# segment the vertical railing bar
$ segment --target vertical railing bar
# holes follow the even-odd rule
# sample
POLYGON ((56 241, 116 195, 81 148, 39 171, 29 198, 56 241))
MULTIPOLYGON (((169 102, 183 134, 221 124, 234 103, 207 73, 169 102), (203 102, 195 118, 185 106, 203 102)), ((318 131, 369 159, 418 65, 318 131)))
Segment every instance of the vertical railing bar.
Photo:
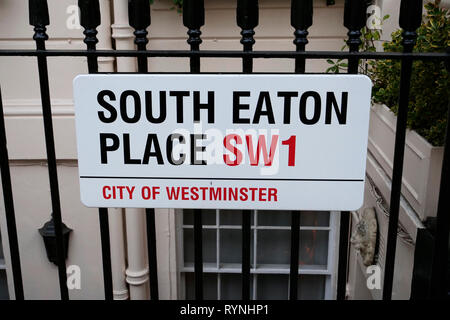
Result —
MULTIPOLYGON (((441 178, 436 223, 436 233, 434 247, 434 253, 431 278, 431 298, 445 298, 448 296, 447 287, 449 274, 448 274, 448 256, 449 244, 448 242, 450 230, 450 173, 450 95, 449 97, 447 122, 441 178)), ((450 60, 446 60, 446 67, 450 74, 450 60)), ((450 53, 450 47, 447 48, 447 53, 450 53)), ((450 87, 446 92, 450 93, 450 87)))
POLYGON ((395 263, 396 247, 398 225, 400 202, 402 178, 406 132, 408 107, 409 87, 409 82, 411 77, 412 65, 412 60, 407 59, 402 60, 400 88, 400 100, 397 118, 396 132, 394 154, 394 158, 392 182, 391 193, 388 230, 384 276, 383 297, 384 300, 391 300, 392 294, 393 280, 395 263))
MULTIPOLYGON (((69 300, 67 284, 67 280, 64 243, 62 231, 62 223, 59 190, 55 149, 53 130, 52 116, 50 94, 47 63, 47 57, 40 55, 37 57, 38 63, 38 69, 40 84, 41 99, 43 114, 44 128, 47 157, 52 208, 52 215, 54 220, 56 239, 56 249, 60 291, 62 300, 69 300)), ((49 23, 47 0, 29 0, 30 18, 30 24, 34 26, 35 33, 33 37, 36 43, 37 50, 46 51, 45 42, 48 38, 46 31, 46 27, 49 23)))
MULTIPOLYGON (((449 273, 448 272, 448 256, 449 244, 448 242, 450 230, 450 177, 450 101, 448 107, 447 125, 443 159, 438 207, 436 221, 436 231, 434 247, 434 254, 432 266, 431 283, 431 298, 438 299, 448 298, 448 293, 447 289, 449 273)), ((450 72, 449 67, 450 63, 448 63, 447 68, 450 72)))
POLYGON ((347 273, 348 261, 348 246, 349 242, 350 214, 348 211, 342 211, 340 214, 340 223, 339 246, 339 252, 337 278, 337 293, 336 300, 345 300, 346 296, 347 273))
POLYGON ((195 300, 203 300, 203 244, 202 237, 203 229, 202 222, 202 210, 198 209, 194 209, 194 265, 195 287, 195 300))
MULTIPOLYGON (((401 62, 399 105, 397 118, 392 181, 390 203, 388 231, 386 250, 384 275, 383 296, 383 300, 391 300, 394 274, 397 236, 400 203, 405 145, 409 96, 413 59, 406 57, 401 62)), ((404 30, 402 36, 403 52, 408 54, 412 52, 417 37, 416 30, 421 24, 422 6, 423 4, 421 0, 413 0, 408 1, 402 0, 400 10, 400 27, 404 30)))
POLYGON ((291 211, 291 247, 290 270, 289 295, 289 300, 298 300, 298 288, 299 266, 299 257, 300 235, 300 211, 291 211))
POLYGON ((221 254, 220 247, 221 242, 220 235, 220 226, 219 228, 220 222, 220 210, 218 209, 215 210, 216 219, 216 223, 215 228, 216 226, 216 239, 217 237, 216 246, 216 266, 218 270, 220 267, 220 252, 221 254))
MULTIPOLYGON (((102 262, 105 300, 113 300, 113 293, 112 270, 111 259, 110 236, 109 227, 108 208, 99 208, 98 212, 100 228, 100 233, 102 252, 102 262)), ((89 0, 79 0, 78 3, 80 10, 80 23, 85 29, 83 33, 85 34, 84 42, 87 46, 87 50, 92 52, 96 50, 96 45, 98 42, 96 29, 100 24, 101 18, 99 4, 98 0, 91 1, 89 0)), ((87 56, 88 72, 91 74, 98 72, 98 57, 93 55, 87 56)))
MULTIPOLYGON (((64 300, 68 299, 68 290, 66 284, 67 278, 66 274, 65 255, 65 251, 63 243, 61 209, 60 204, 59 187, 57 173, 56 156, 54 143, 53 128, 50 97, 49 88, 47 62, 46 57, 40 56, 38 58, 38 66, 41 89, 41 99, 43 111, 44 128, 47 154, 50 188, 52 203, 52 214, 54 219, 57 244, 57 256, 59 277, 61 292, 61 298, 64 300)), ((42 45, 38 45, 38 50, 45 50, 44 44, 42 41, 42 45)))
MULTIPOLYGON (((358 0, 345 0, 344 17, 344 26, 349 30, 347 43, 350 52, 358 52, 361 42, 361 31, 360 31, 366 22, 366 2, 358 0)), ((350 211, 342 211, 340 215, 339 255, 337 285, 337 300, 345 300, 346 296, 346 291, 348 267, 348 253, 350 225, 350 211)), ((350 58, 348 62, 348 74, 358 74, 358 70, 359 58, 350 58)))
POLYGON ((3 105, 1 92, 0 88, 0 165, 3 194, 4 203, 8 237, 12 269, 14 287, 15 297, 16 300, 24 300, 23 284, 21 268, 20 255, 15 215, 14 203, 12 189, 8 152, 7 148, 6 131, 4 117, 3 105))
POLYGON ((253 270, 255 270, 257 265, 258 265, 257 257, 258 241, 258 222, 259 214, 260 214, 257 209, 252 212, 254 219, 253 226, 254 224, 253 231, 253 235, 252 233, 253 239, 253 270))
MULTIPOLYGON (((134 42, 138 51, 143 51, 147 50, 148 39, 147 36, 148 35, 147 28, 151 25, 150 2, 146 0, 131 0, 128 7, 129 17, 129 23, 135 30, 134 32, 135 38, 134 42)), ((156 225, 155 224, 155 208, 145 208, 146 218, 147 242, 148 263, 149 267, 150 285, 150 296, 152 300, 159 300, 158 272, 157 267, 156 225)), ((138 72, 144 74, 148 72, 148 58, 145 56, 138 56, 138 72)))
MULTIPOLYGON (((254 29, 258 24, 259 17, 258 0, 238 0, 236 12, 237 23, 241 30, 242 37, 240 41, 243 46, 243 51, 248 52, 252 51, 255 42, 254 37, 254 29)), ((242 215, 242 301, 250 300, 250 287, 251 265, 250 254, 251 256, 251 210, 243 210, 242 215)), ((249 74, 253 72, 253 57, 244 57, 242 61, 244 74, 249 74)))
POLYGON ((148 257, 149 261, 150 283, 150 295, 152 300, 159 300, 158 272, 157 271, 157 257, 156 236, 155 213, 155 208, 147 208, 146 211, 147 238, 148 257))
POLYGON ((220 300, 221 298, 221 286, 222 288, 220 269, 220 253, 221 255, 220 247, 221 243, 220 230, 219 224, 220 226, 220 210, 216 208, 215 212, 216 220, 215 228, 216 227, 216 256, 216 267, 219 272, 217 275, 217 299, 220 300))
MULTIPOLYGON (((187 42, 190 46, 191 51, 196 52, 200 50, 200 45, 202 42, 200 29, 204 24, 204 0, 183 0, 183 25, 188 28, 187 34, 189 35, 187 42)), ((202 209, 194 209, 194 266, 195 288, 195 300, 203 300, 203 243, 202 236, 203 232, 202 219, 202 209)), ((190 72, 196 74, 200 73, 200 57, 194 57, 190 57, 190 72)))
MULTIPOLYGON (((253 213, 254 221, 253 223, 254 227, 253 232, 251 236, 253 236, 253 270, 256 270, 257 263, 258 241, 258 235, 257 237, 258 229, 257 230, 258 222, 258 218, 259 214, 258 210, 255 210, 251 213, 253 213)), ((253 290, 252 299, 256 301, 257 287, 257 274, 255 273, 254 272, 250 279, 253 279, 253 290)))
MULTIPOLYGON (((291 0, 291 26, 295 28, 294 34, 295 38, 293 42, 296 47, 296 52, 304 52, 307 43, 308 29, 313 23, 313 0, 291 0)), ((300 211, 291 211, 291 247, 290 270, 289 295, 290 300, 298 300, 299 259, 300 237, 300 211)), ((300 74, 304 74, 305 72, 306 58, 295 58, 295 73, 300 74)))
POLYGON ((242 300, 246 301, 250 300, 250 279, 251 275, 250 271, 251 261, 251 214, 252 214, 251 210, 243 210, 242 219, 242 300))
POLYGON ((102 253, 103 270, 104 286, 105 300, 113 300, 113 287, 112 272, 111 255, 110 242, 109 221, 108 212, 107 208, 98 208, 98 213, 100 226, 100 230, 102 253))

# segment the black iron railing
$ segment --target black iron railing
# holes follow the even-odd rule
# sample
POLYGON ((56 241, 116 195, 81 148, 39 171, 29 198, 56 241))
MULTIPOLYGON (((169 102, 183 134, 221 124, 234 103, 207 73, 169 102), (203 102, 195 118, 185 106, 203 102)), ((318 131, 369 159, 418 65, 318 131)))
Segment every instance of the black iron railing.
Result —
MULTIPOLYGON (((449 51, 441 53, 424 53, 412 52, 417 36, 415 30, 419 27, 422 17, 422 0, 401 0, 400 25, 403 30, 403 52, 357 52, 361 41, 361 30, 366 22, 366 0, 345 0, 344 26, 349 30, 347 43, 350 52, 326 51, 305 51, 308 40, 308 29, 313 23, 313 0, 291 0, 291 24, 295 30, 293 51, 253 51, 255 28, 258 24, 258 0, 237 0, 237 24, 241 29, 243 51, 201 51, 201 28, 204 24, 204 0, 183 0, 183 24, 187 29, 189 50, 147 50, 147 29, 151 24, 149 0, 129 0, 129 25, 134 28, 136 50, 96 50, 97 30, 101 20, 98 0, 79 0, 81 24, 84 28, 86 50, 46 50, 45 41, 49 39, 45 29, 50 24, 46 0, 29 0, 30 25, 34 26, 36 50, 0 50, 0 56, 32 56, 37 58, 44 123, 52 207, 57 239, 57 257, 61 299, 69 299, 66 283, 66 270, 62 231, 62 223, 56 162, 47 61, 48 57, 71 56, 87 56, 89 74, 98 72, 97 57, 136 57, 138 61, 138 73, 148 73, 147 59, 153 57, 186 57, 190 59, 190 73, 201 73, 200 58, 233 58, 242 59, 243 73, 253 73, 253 59, 260 58, 272 59, 276 58, 295 59, 295 73, 305 73, 306 59, 349 59, 348 73, 357 74, 359 59, 401 59, 402 66, 393 173, 383 295, 384 300, 391 300, 393 280, 405 140, 406 125, 412 64, 414 60, 432 60, 449 62, 449 51)), ((448 244, 450 220, 449 210, 450 192, 450 158, 447 138, 445 146, 437 220, 438 227, 434 241, 434 257, 432 265, 431 290, 429 297, 443 297, 447 295, 445 281, 447 274, 448 244)), ((7 149, 2 101, 0 95, 0 164, 15 293, 16 299, 24 299, 19 251, 7 149)), ((341 212, 341 218, 338 273, 337 300, 345 299, 347 276, 348 245, 350 212, 341 212)), ((107 208, 99 208, 100 230, 102 249, 105 297, 108 301, 113 299, 108 214, 107 208)), ((251 228, 250 211, 244 210, 242 214, 242 300, 250 300, 250 254, 251 228)), ((146 209, 148 256, 149 260, 151 299, 158 299, 155 223, 155 209, 146 209)), ((195 210, 194 218, 195 268, 195 295, 198 300, 203 299, 202 210, 195 210)), ((292 211, 291 234, 290 299, 297 300, 300 215, 298 211, 292 211)))

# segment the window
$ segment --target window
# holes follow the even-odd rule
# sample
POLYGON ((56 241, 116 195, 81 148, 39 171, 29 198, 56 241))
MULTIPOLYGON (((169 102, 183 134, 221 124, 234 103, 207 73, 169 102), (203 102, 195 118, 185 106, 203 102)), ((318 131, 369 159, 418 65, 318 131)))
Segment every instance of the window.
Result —
POLYGON ((2 238, 1 232, 0 234, 0 300, 7 300, 9 299, 7 283, 6 272, 6 266, 4 256, 2 238))
MULTIPOLYGON (((287 211, 260 211, 252 211, 251 278, 251 295, 253 299, 288 299, 289 285, 290 251, 290 235, 291 213, 287 211)), ((202 210, 203 228, 204 295, 204 299, 241 299, 241 248, 242 244, 241 225, 241 211, 233 210, 202 210)), ((332 299, 334 293, 335 273, 336 263, 335 258, 337 214, 326 212, 320 212, 302 211, 300 218, 301 223, 300 230, 299 277, 298 295, 299 299, 332 299)), ((194 257, 193 210, 183 210, 183 214, 178 216, 182 227, 181 260, 181 291, 184 295, 179 298, 193 299, 195 294, 194 275, 194 257)))

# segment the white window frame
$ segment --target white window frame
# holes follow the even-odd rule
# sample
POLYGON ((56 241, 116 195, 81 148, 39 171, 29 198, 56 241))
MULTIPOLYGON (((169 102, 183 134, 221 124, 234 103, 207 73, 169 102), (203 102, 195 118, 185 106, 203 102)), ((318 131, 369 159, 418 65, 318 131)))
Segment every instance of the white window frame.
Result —
MULTIPOLYGON (((337 211, 330 211, 330 215, 329 226, 323 227, 317 226, 301 226, 299 230, 325 230, 329 231, 328 242, 327 269, 323 269, 319 270, 299 268, 299 275, 322 275, 326 276, 324 297, 325 300, 334 300, 336 296, 338 255, 339 241, 340 213, 337 211)), ((217 293, 218 300, 221 296, 221 285, 220 287, 221 274, 241 274, 241 264, 231 264, 225 267, 220 267, 220 238, 219 233, 221 229, 235 229, 240 230, 242 225, 219 225, 219 208, 216 211, 216 225, 203 225, 203 229, 212 229, 216 230, 216 246, 216 263, 204 263, 203 273, 208 273, 217 274, 218 278, 217 293)), ((183 209, 175 209, 175 221, 177 236, 177 242, 178 280, 178 299, 185 299, 186 290, 185 285, 186 281, 185 277, 185 273, 194 273, 194 265, 184 266, 184 256, 183 229, 193 229, 193 226, 183 225, 183 209)), ((290 275, 289 265, 284 268, 270 268, 252 267, 250 271, 252 276, 255 275, 255 280, 257 280, 258 274, 271 274, 290 275)), ((252 232, 254 232, 255 241, 253 243, 253 261, 256 261, 257 249, 257 234, 256 230, 274 230, 278 229, 283 230, 290 230, 290 226, 258 226, 255 220, 256 228, 252 223, 252 232)), ((256 300, 257 288, 257 281, 253 281, 253 294, 252 299, 256 300)), ((252 215, 253 213, 258 210, 252 210, 252 215)), ((288 285, 288 296, 289 294, 289 283, 288 285)), ((254 215, 256 220, 258 215, 254 215)))

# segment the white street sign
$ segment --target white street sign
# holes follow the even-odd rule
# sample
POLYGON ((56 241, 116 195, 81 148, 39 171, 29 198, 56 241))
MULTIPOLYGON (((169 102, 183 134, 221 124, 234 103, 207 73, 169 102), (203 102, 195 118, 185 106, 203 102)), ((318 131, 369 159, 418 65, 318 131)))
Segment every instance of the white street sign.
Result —
POLYGON ((203 74, 160 75, 117 74, 113 75, 80 75, 74 81, 74 90, 81 199, 86 206, 97 207, 268 209, 284 210, 356 210, 362 205, 363 199, 371 90, 371 79, 362 75, 219 75, 203 74))

